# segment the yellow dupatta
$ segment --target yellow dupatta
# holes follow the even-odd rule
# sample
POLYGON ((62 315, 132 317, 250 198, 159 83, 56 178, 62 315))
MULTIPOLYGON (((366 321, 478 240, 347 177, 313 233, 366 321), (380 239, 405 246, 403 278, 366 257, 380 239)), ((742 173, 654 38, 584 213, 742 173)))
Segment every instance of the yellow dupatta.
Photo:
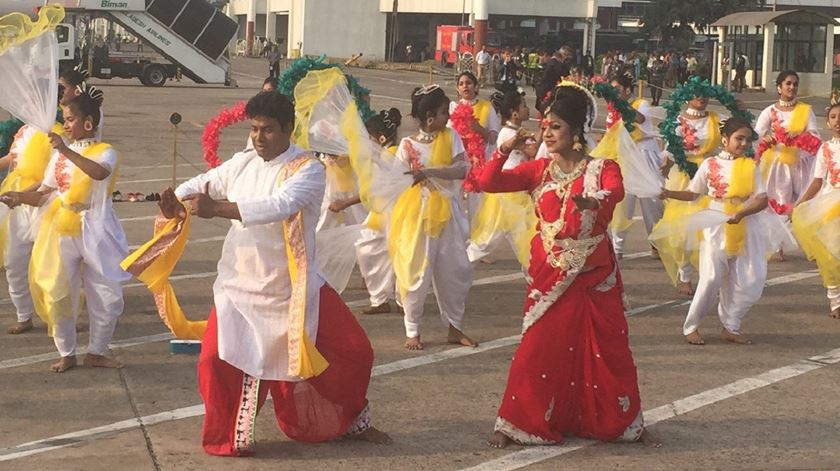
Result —
MULTIPOLYGON (((40 226, 31 257, 29 275, 31 292, 36 312, 48 327, 48 335, 53 336, 55 322, 58 317, 72 315, 75 307, 72 300, 70 284, 60 256, 60 237, 77 237, 81 235, 82 225, 81 211, 87 210, 89 206, 94 180, 76 166, 71 179, 69 190, 55 198, 46 210, 40 226)), ((112 148, 108 143, 96 142, 78 153, 84 157, 95 161, 95 157, 112 148)), ((116 183, 118 164, 111 174, 111 191, 116 183)))
MULTIPOLYGON (((392 212, 390 229, 388 235, 388 250, 392 260, 398 286, 403 296, 419 284, 427 263, 424 237, 438 238, 451 217, 451 208, 449 197, 441 191, 432 189, 425 182, 408 187, 397 200, 392 212), (428 198, 424 198, 423 188, 429 188, 428 198)), ((438 134, 432 145, 429 168, 452 166, 452 130, 446 129, 438 134)))
MULTIPOLYGON (((160 317, 176 338, 183 339, 202 339, 206 326, 206 321, 191 321, 187 319, 179 304, 168 278, 182 255, 190 234, 190 218, 188 211, 185 220, 157 218, 154 238, 131 254, 121 263, 121 267, 144 283, 154 296, 160 317)), ((305 332, 305 321, 308 263, 304 238, 302 213, 299 212, 283 222, 283 235, 288 261, 292 293, 289 305, 289 374, 306 378, 316 376, 325 370, 328 364, 305 332)), ((286 164, 279 177, 280 185, 310 161, 318 160, 306 154, 286 164)))
MULTIPOLYGON (((646 137, 643 133, 641 129, 641 125, 638 123, 634 123, 634 130, 631 134, 631 136, 635 142, 638 142, 646 137)), ((641 98, 637 98, 631 103, 631 107, 638 112, 644 100, 641 98)), ((646 119, 650 119, 647 116, 646 119)))
POLYGON ((485 128, 488 126, 490 113, 493 110, 492 105, 489 101, 479 98, 478 98, 472 106, 473 112, 474 117, 481 126, 485 128))
MULTIPOLYGON (((724 205, 724 211, 728 216, 733 216, 743 208, 744 204, 754 191, 754 185, 756 164, 753 159, 745 157, 738 157, 734 163, 732 173, 725 196, 724 205)), ((736 256, 742 252, 745 243, 746 233, 746 221, 742 219, 738 224, 725 224, 725 248, 727 256, 736 256)))
MULTIPOLYGON (((788 165, 793 165, 798 161, 799 155, 799 148, 778 144, 768 149, 767 149, 761 157, 761 168, 763 177, 766 179, 771 164, 777 160, 783 164, 788 165)), ((796 136, 804 132, 807 126, 811 110, 811 106, 805 103, 798 102, 795 106, 792 112, 791 119, 786 130, 790 136, 796 136)))
POLYGON ((689 161, 697 165, 703 162, 707 155, 711 154, 721 143, 720 127, 720 117, 716 112, 710 111, 708 113, 708 132, 706 138, 701 146, 692 154, 686 157, 689 161))

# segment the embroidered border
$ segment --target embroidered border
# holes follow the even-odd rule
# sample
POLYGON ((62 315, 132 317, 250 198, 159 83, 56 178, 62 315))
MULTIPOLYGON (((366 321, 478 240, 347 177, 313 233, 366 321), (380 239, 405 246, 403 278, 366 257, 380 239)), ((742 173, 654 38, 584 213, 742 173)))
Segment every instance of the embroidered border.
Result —
POLYGON ((522 445, 551 445, 559 443, 552 440, 548 440, 535 435, 529 434, 523 431, 501 417, 498 416, 493 431, 500 432, 505 435, 516 443, 522 445))
POLYGON ((255 422, 258 410, 258 396, 260 379, 244 374, 242 390, 235 426, 234 445, 235 451, 247 453, 253 451, 253 446, 255 442, 255 422))
MULTIPOLYGON (((522 336, 526 333, 565 292, 570 285, 576 278, 581 270, 571 270, 559 275, 563 277, 544 295, 538 292, 528 294, 536 302, 526 313, 523 319, 522 336)), ((600 178, 605 160, 595 159, 588 162, 584 177, 584 194, 596 194, 600 189, 600 178)), ((578 237, 586 238, 590 236, 596 219, 596 211, 584 210, 581 214, 581 227, 578 237)), ((539 188, 551 188, 547 183, 539 188)), ((538 205, 539 196, 536 197, 534 203, 538 205)))

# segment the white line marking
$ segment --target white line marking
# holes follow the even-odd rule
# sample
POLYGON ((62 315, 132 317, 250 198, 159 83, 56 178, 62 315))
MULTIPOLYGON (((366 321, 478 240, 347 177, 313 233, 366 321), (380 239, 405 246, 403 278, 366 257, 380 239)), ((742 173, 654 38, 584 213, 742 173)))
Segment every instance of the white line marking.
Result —
MULTIPOLYGON (((170 340, 174 338, 170 332, 162 333, 113 341, 108 347, 112 349, 125 348, 157 342, 170 340)), ((29 365, 52 360, 60 358, 57 352, 48 353, 0 361, 0 369, 5 369, 29 365)), ((77 355, 85 354, 87 350, 86 346, 77 348, 77 355)))
POLYGON ((153 215, 149 216, 132 217, 122 218, 118 220, 121 222, 129 222, 142 221, 155 220, 157 216, 158 215, 153 215))
MULTIPOLYGON (((144 183, 167 182, 171 182, 171 177, 169 178, 148 179, 140 180, 118 180, 117 184, 120 185, 137 184, 144 183)), ((175 181, 184 181, 188 180, 193 177, 178 177, 175 181)))
MULTIPOLYGON (((820 355, 814 356, 783 367, 767 371, 756 376, 745 378, 683 398, 644 412, 646 426, 652 426, 659 422, 668 420, 706 406, 750 392, 760 388, 816 370, 832 364, 840 363, 840 349, 835 349, 820 355)), ((555 447, 530 447, 463 470, 464 471, 507 471, 519 469, 557 457, 597 443, 593 440, 572 439, 563 445, 555 447)))
MULTIPOLYGON (((161 163, 156 165, 130 166, 121 166, 121 171, 137 170, 156 169, 171 169, 172 167, 171 163, 161 163)), ((177 167, 193 167, 193 164, 179 163, 181 164, 177 164, 177 167)), ((200 167, 206 164, 200 163, 196 163, 195 165, 200 167)))

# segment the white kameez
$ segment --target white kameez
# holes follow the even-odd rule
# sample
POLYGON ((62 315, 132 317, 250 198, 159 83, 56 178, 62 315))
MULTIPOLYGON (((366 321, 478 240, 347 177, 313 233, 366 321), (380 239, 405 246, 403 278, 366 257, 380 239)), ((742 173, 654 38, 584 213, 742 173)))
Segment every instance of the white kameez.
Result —
MULTIPOLYGON (((646 164, 652 171, 658 173, 663 163, 663 157, 656 139, 656 134, 652 120, 650 104, 646 100, 642 100, 637 112, 645 116, 645 122, 636 125, 642 131, 642 138, 635 143, 645 158, 646 164)), ((633 220, 637 200, 641 209, 643 221, 645 226, 646 234, 649 235, 655 225, 662 217, 664 210, 664 205, 661 199, 653 197, 642 198, 627 192, 621 206, 624 208, 626 220, 633 220)), ((627 231, 612 231, 612 238, 615 251, 619 254, 623 253, 623 249, 627 231)))
MULTIPOLYGON (((777 202, 782 205, 794 205, 807 188, 810 183, 814 167, 815 156, 799 149, 797 162, 792 165, 787 165, 777 160, 771 163, 765 179, 765 185, 767 189, 768 198, 777 202)), ((772 127, 771 112, 775 104, 763 109, 756 122, 755 130, 760 137, 773 133, 772 127)), ((820 136, 813 110, 811 109, 805 131, 820 136)), ((781 120, 782 126, 787 129, 792 118, 793 111, 783 111, 776 108, 777 113, 781 120)))
POLYGON ((308 262, 305 325, 307 335, 315 343, 319 316, 319 293, 324 281, 319 272, 315 254, 315 228, 325 187, 324 166, 314 160, 306 164, 282 183, 279 179, 284 165, 305 152, 292 145, 287 151, 267 162, 252 151, 238 153, 221 165, 180 185, 175 193, 180 198, 202 191, 209 181, 210 197, 217 200, 222 199, 237 203, 242 221, 232 220, 218 265, 218 276, 213 287, 218 326, 218 346, 220 358, 250 376, 266 380, 299 381, 303 378, 288 375, 288 312, 291 286, 282 222, 302 210, 305 243, 308 262))
MULTIPOLYGON (((318 221, 316 230, 320 231, 333 228, 360 224, 366 219, 368 212, 366 208, 359 204, 353 205, 337 213, 329 209, 330 204, 334 202, 351 198, 358 196, 358 189, 354 187, 354 191, 340 191, 339 186, 339 179, 335 172, 327 167, 325 179, 326 183, 324 197, 320 209, 320 215, 318 221)), ((322 160, 328 166, 337 158, 323 153, 322 160)))
MULTIPOLYGON (((417 242, 426 246, 426 266, 419 282, 415 288, 408 291, 402 301, 404 309, 404 319, 407 337, 414 338, 420 336, 420 326, 429 287, 433 288, 437 300, 442 322, 447 326, 451 324, 458 330, 462 330, 466 298, 473 281, 473 268, 467 256, 466 241, 469 230, 469 225, 460 206, 461 180, 448 180, 432 179, 432 183, 449 195, 451 210, 451 218, 437 239, 421 235, 422 239, 417 242)), ((403 149, 405 141, 409 141, 411 146, 419 152, 419 163, 424 167, 431 165, 431 154, 433 143, 421 143, 409 138, 404 138, 400 144, 396 154, 396 159, 404 165, 407 171, 411 168, 409 163, 410 159, 403 149)), ((453 130, 452 134, 452 151, 453 165, 467 166, 463 159, 464 147, 460 138, 453 130)), ((428 198, 429 190, 423 187, 423 198, 428 198)))
MULTIPOLYGON (((730 333, 739 334, 742 320, 746 313, 762 294, 767 274, 766 247, 766 236, 761 233, 764 228, 757 219, 763 215, 757 214, 743 218, 746 225, 745 243, 742 254, 732 257, 727 256, 725 248, 725 223, 703 230, 703 240, 700 245, 699 282, 685 321, 683 331, 686 336, 698 330, 701 324, 703 316, 712 308, 719 296, 718 313, 722 324, 730 333)), ((689 185, 688 191, 701 195, 708 195, 712 197, 709 209, 722 211, 724 203, 714 199, 715 190, 709 181, 709 161, 714 160, 720 165, 720 174, 722 181, 731 184, 735 160, 723 159, 719 157, 710 157, 703 162, 689 185)), ((759 169, 755 169, 753 192, 750 199, 766 193, 759 169)))
MULTIPOLYGON (((88 353, 103 355, 106 351, 113 335, 118 317, 122 314, 124 307, 122 283, 131 277, 120 268, 120 263, 128 254, 128 246, 124 232, 113 208, 110 192, 111 184, 118 161, 116 150, 109 148, 99 155, 89 157, 111 173, 104 180, 92 182, 89 208, 81 211, 81 235, 73 237, 61 235, 59 243, 61 262, 70 282, 73 316, 59 316, 55 321, 54 342, 62 357, 73 355, 76 349, 76 332, 75 325, 79 307, 80 295, 83 289, 89 317, 90 330, 88 353)), ((60 199, 68 190, 61 192, 57 180, 71 181, 77 166, 67 159, 62 170, 55 167, 60 157, 55 150, 41 186, 54 189, 60 199)), ((82 140, 70 143, 69 148, 79 154, 96 140, 82 140)))
MULTIPOLYGON (((519 252, 516 244, 514 234, 507 232, 495 232, 487 242, 480 244, 470 241, 467 249, 468 257, 471 262, 477 261, 489 255, 502 240, 506 240, 515 254, 519 252)), ((522 163, 529 160, 526 154, 520 150, 512 150, 509 155, 503 167, 503 170, 510 170, 515 168, 522 163)), ((496 143, 499 146, 516 135, 517 130, 506 126, 499 131, 496 143)))

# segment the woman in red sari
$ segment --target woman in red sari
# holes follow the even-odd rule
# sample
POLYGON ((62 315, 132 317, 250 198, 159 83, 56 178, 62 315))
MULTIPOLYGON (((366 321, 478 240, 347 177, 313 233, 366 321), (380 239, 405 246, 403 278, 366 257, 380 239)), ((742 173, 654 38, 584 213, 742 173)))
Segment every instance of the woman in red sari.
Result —
POLYGON ((621 173, 616 162, 591 158, 584 152, 585 134, 591 124, 594 104, 585 92, 576 85, 559 86, 543 122, 543 138, 552 158, 531 161, 509 170, 502 169, 510 151, 524 145, 528 134, 520 130, 517 136, 504 143, 486 167, 480 179, 481 190, 488 192, 531 191, 538 218, 538 233, 531 242, 531 259, 521 343, 512 360, 508 381, 490 445, 499 449, 513 442, 524 445, 556 444, 562 442, 565 434, 608 441, 641 441, 655 445, 644 428, 636 370, 630 349, 623 302, 623 286, 614 251, 607 234, 614 207, 624 196, 621 173))

